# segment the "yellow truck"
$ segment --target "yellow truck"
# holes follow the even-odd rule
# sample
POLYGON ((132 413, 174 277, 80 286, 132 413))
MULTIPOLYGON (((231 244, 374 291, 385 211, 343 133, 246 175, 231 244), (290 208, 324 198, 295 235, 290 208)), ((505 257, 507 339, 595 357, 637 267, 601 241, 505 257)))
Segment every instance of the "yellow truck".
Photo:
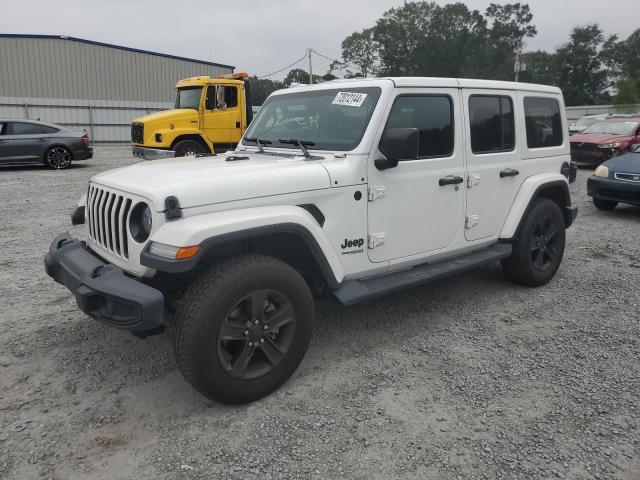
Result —
POLYGON ((232 74, 216 77, 202 76, 187 78, 179 81, 176 86, 177 94, 174 109, 154 113, 134 119, 131 124, 132 151, 134 155, 149 160, 170 157, 179 157, 192 154, 210 154, 234 149, 252 118, 250 87, 246 71, 232 74))

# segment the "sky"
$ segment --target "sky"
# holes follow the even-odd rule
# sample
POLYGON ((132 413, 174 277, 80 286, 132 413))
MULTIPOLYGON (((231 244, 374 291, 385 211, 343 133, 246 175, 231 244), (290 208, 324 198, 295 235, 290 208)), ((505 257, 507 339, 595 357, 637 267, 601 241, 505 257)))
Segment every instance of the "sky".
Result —
MULTIPOLYGON (((285 67, 304 56, 306 48, 310 47, 329 58, 339 58, 341 41, 352 33, 371 26, 389 9, 403 4, 404 0, 242 0, 238 1, 194 0, 0 0, 0 33, 18 33, 64 35, 232 65, 253 75, 262 76, 285 67)), ((519 0, 530 5, 539 34, 528 42, 525 50, 551 50, 566 41, 573 26, 597 22, 607 34, 617 34, 623 39, 640 26, 640 0, 519 0)), ((330 61, 314 55, 314 73, 326 73, 330 61)), ((483 11, 492 2, 483 0, 465 0, 468 8, 483 11)), ((280 80, 286 72, 270 77, 280 80)), ((453 3, 446 0, 436 0, 438 4, 453 3)), ((492 0, 496 3, 510 3, 498 0, 492 0)))

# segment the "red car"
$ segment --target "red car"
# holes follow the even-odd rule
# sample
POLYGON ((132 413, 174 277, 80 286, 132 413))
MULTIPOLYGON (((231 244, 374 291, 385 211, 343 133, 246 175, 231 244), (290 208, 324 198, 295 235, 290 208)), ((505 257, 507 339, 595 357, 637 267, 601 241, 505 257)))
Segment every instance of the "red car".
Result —
POLYGON ((572 161, 579 165, 596 166, 611 158, 629 151, 636 145, 640 143, 640 116, 636 117, 625 117, 611 118, 593 123, 582 132, 570 136, 571 156, 572 161))

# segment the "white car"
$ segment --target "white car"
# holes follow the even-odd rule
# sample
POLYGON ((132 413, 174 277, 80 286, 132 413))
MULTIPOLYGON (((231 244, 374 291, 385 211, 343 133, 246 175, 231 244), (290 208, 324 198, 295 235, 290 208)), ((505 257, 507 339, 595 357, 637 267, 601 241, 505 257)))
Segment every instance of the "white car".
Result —
POLYGON ((538 286, 550 281, 561 263, 566 231, 578 213, 569 196, 569 142, 562 94, 556 87, 481 80, 433 78, 384 78, 337 81, 277 91, 265 102, 236 150, 214 157, 163 160, 142 163, 101 173, 92 178, 74 218, 86 225, 86 243, 64 234, 55 239, 45 260, 47 273, 73 292, 81 309, 96 320, 144 336, 170 327, 177 364, 184 375, 202 394, 227 403, 253 401, 275 390, 289 378, 303 358, 313 332, 314 296, 327 293, 346 306, 499 260, 508 278, 523 285, 538 286))

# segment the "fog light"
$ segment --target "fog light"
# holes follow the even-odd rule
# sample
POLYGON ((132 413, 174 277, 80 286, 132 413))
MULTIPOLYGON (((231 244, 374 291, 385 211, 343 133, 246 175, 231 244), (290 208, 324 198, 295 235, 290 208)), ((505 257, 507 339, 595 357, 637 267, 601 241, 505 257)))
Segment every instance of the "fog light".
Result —
POLYGON ((155 134, 155 139, 157 143, 161 143, 162 141, 162 135, 160 134, 155 134))

